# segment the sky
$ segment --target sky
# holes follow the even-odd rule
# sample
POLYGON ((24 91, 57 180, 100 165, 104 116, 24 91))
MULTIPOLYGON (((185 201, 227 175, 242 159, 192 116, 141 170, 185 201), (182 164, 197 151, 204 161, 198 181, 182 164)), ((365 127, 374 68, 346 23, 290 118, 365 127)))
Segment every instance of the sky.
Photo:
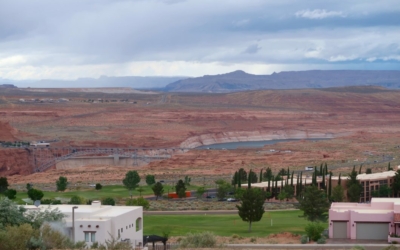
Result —
POLYGON ((274 72, 320 69, 400 70, 400 5, 398 0, 354 0, 350 1, 310 0, 133 0, 11 0, 0 0, 0 78, 16 80, 56 79, 71 80, 84 77, 117 76, 198 76, 227 73, 236 70, 242 70, 254 74, 270 74, 274 72))

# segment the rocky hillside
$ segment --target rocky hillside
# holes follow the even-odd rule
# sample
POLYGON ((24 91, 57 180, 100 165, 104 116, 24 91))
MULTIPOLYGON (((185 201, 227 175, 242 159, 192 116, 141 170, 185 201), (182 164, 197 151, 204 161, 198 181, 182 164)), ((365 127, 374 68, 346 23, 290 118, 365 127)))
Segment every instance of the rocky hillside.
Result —
POLYGON ((197 92, 220 93, 265 89, 292 89, 315 88, 341 87, 346 86, 367 86, 372 85, 381 86, 387 88, 400 89, 400 71, 373 71, 351 70, 313 70, 311 71, 303 71, 274 73, 270 75, 255 75, 249 74, 243 71, 235 71, 230 73, 218 75, 206 75, 202 77, 183 79, 167 85, 164 91, 173 92, 197 92))

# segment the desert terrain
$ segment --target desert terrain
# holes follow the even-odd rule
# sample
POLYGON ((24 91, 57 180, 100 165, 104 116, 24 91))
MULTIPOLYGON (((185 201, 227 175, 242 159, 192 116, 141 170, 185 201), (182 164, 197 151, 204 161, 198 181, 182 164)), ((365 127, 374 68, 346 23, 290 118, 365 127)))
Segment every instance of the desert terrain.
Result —
POLYGON ((347 88, 287 90, 269 90, 219 94, 140 93, 119 91, 112 89, 97 92, 75 89, 62 90, 56 89, 31 90, 27 89, 4 89, 0 94, 0 141, 52 141, 52 147, 122 147, 165 148, 176 147, 193 148, 198 146, 221 142, 276 139, 333 138, 324 141, 301 140, 270 145, 257 149, 217 150, 193 150, 175 154, 169 159, 155 161, 143 166, 124 167, 111 165, 91 165, 75 168, 58 170, 54 168, 42 173, 32 173, 29 150, 22 148, 0 148, 0 175, 9 177, 10 183, 52 183, 61 175, 66 175, 71 182, 100 180, 112 183, 120 181, 128 169, 137 169, 142 174, 156 174, 158 179, 176 179, 189 174, 201 183, 204 177, 230 177, 236 169, 241 167, 258 171, 263 167, 270 167, 275 170, 288 167, 299 170, 325 162, 336 172, 345 171, 350 167, 363 163, 374 169, 385 167, 390 159, 394 167, 398 165, 400 138, 400 91, 371 87, 349 87, 347 88), (65 102, 56 102, 59 98, 69 99, 65 102))

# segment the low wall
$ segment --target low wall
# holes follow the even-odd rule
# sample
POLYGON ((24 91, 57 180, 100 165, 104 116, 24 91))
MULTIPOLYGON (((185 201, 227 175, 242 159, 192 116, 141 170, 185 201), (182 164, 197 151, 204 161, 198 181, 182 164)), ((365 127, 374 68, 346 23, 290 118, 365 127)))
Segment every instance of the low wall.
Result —
POLYGON ((124 167, 139 166, 147 164, 147 163, 138 159, 135 162, 135 159, 129 158, 120 158, 117 160, 112 156, 108 157, 87 157, 71 158, 57 163, 56 165, 56 169, 67 169, 83 167, 87 166, 100 165, 108 165, 124 167))

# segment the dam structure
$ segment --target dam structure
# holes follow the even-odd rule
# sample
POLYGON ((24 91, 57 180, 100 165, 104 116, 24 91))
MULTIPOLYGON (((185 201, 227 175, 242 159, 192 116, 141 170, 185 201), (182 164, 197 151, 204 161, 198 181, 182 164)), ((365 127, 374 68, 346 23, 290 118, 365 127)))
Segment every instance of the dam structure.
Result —
MULTIPOLYGON (((42 172, 52 168, 60 169, 67 168, 65 164, 60 164, 63 162, 73 161, 82 163, 101 162, 114 165, 120 165, 124 163, 123 165, 137 166, 151 162, 151 161, 169 159, 173 154, 186 152, 190 149, 182 148, 110 148, 88 147, 71 147, 55 148, 49 147, 51 148, 34 148, 30 149, 30 160, 33 172, 42 172)), ((75 164, 77 168, 81 164, 75 164)))

